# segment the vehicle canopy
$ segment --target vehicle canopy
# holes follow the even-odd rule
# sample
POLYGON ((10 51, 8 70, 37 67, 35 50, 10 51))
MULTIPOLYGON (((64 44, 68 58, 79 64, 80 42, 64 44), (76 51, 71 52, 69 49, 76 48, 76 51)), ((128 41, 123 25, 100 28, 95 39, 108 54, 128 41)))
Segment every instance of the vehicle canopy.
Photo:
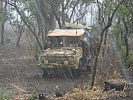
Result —
POLYGON ((54 30, 50 32, 49 32, 47 36, 51 37, 50 36, 56 37, 54 36, 58 37, 63 36, 61 37, 66 36, 73 36, 71 37, 83 36, 83 35, 85 31, 84 29, 56 29, 54 30))

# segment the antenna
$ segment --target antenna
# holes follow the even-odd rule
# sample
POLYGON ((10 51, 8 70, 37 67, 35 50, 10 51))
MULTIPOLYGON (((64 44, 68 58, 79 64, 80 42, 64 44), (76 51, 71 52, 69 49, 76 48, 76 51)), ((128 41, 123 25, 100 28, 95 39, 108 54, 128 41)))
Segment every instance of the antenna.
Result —
POLYGON ((77 34, 77 33, 78 21, 77 22, 76 31, 76 36, 77 34))
MULTIPOLYGON (((78 21, 77 22, 76 31, 76 36, 77 34, 77 33, 78 21)), ((76 44, 75 46, 75 51, 76 49, 76 44)))

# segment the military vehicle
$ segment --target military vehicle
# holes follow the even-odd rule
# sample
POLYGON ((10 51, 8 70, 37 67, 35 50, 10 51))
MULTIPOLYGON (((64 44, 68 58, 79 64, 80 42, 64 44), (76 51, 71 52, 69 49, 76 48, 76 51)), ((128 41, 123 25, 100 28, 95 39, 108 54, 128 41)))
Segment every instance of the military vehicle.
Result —
POLYGON ((75 78, 80 76, 82 70, 86 70, 91 71, 91 63, 93 58, 94 50, 93 48, 95 44, 95 42, 94 38, 91 34, 87 29, 56 29, 48 33, 48 35, 47 35, 50 41, 51 41, 52 47, 47 49, 39 55, 39 66, 42 68, 43 72, 43 77, 45 77, 49 75, 50 74, 56 74, 61 72, 66 75, 68 75, 68 74, 75 78))

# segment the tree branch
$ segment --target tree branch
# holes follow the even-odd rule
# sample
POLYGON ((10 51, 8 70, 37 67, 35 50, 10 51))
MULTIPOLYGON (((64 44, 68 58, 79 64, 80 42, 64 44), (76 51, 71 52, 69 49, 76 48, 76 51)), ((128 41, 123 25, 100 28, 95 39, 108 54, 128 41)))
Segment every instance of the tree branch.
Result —
POLYGON ((103 41, 103 37, 106 30, 108 30, 108 29, 112 24, 113 19, 116 12, 124 0, 122 0, 117 6, 114 10, 111 16, 112 17, 108 17, 108 23, 107 24, 103 29, 100 34, 101 34, 100 39, 100 41, 98 47, 98 51, 96 55, 94 64, 93 71, 94 71, 92 75, 91 88, 93 88, 94 83, 96 75, 96 70, 98 61, 98 57, 100 53, 101 47, 103 41))
POLYGON ((78 4, 80 0, 78 0, 75 4, 74 6, 71 14, 69 20, 70 21, 72 17, 76 7, 78 4))
POLYGON ((35 37, 36 40, 41 50, 43 50, 43 47, 42 47, 37 35, 32 29, 30 25, 29 25, 25 19, 26 16, 20 12, 19 8, 17 6, 15 1, 13 4, 7 1, 5 1, 6 3, 14 7, 19 15, 20 15, 20 17, 24 23, 31 32, 35 37))

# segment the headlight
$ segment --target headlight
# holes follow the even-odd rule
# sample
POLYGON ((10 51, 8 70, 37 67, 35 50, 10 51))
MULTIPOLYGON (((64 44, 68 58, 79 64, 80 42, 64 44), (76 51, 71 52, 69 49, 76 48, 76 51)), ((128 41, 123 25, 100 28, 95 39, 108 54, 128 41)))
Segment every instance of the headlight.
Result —
POLYGON ((44 60, 44 64, 46 64, 47 66, 48 62, 47 60, 46 60, 44 60))
POLYGON ((68 65, 68 61, 64 61, 64 64, 67 65, 68 65))
POLYGON ((69 58, 68 56, 68 61, 70 61, 74 60, 74 59, 71 55, 69 58))

